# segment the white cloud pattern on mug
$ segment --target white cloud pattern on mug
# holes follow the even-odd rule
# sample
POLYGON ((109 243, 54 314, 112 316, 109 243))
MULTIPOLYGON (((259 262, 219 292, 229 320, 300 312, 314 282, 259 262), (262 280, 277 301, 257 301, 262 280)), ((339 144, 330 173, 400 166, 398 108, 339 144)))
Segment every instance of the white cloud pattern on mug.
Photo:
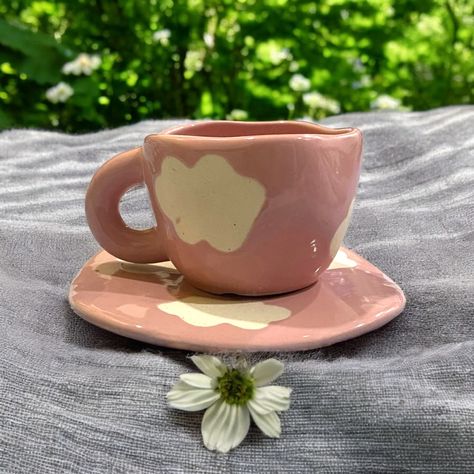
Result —
POLYGON ((331 257, 335 258, 342 243, 350 223, 351 218, 355 200, 353 200, 350 205, 348 212, 336 231, 331 241, 330 246, 330 253, 331 257))
POLYGON ((193 167, 188 167, 175 157, 168 156, 162 161, 161 174, 155 179, 155 191, 160 207, 173 224, 177 235, 184 241, 190 244, 206 241, 214 248, 223 252, 232 252, 241 247, 251 230, 253 224, 265 202, 266 191, 262 184, 253 178, 243 176, 236 172, 223 156, 208 154, 201 157, 193 167))

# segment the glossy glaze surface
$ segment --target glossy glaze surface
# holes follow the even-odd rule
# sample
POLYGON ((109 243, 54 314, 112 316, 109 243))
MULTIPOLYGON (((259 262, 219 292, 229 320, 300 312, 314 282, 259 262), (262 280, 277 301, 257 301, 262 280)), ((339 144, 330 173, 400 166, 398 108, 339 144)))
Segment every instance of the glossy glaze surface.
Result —
MULTIPOLYGON (((119 201, 120 191, 124 189, 117 167, 126 175, 123 159, 113 158, 92 182, 87 197, 87 214, 91 229, 101 245, 113 254, 128 261, 143 262, 157 261, 153 256, 167 256, 195 287, 218 294, 231 293, 246 295, 274 294, 303 288, 315 282, 329 265, 341 243, 348 226, 360 172, 362 141, 361 133, 355 129, 332 129, 304 122, 239 122, 217 121, 186 124, 146 138, 143 150, 143 178, 148 188, 158 227, 146 232, 155 239, 143 240, 143 258, 135 251, 140 245, 130 241, 141 236, 134 231, 122 233, 112 202, 119 201), (112 186, 102 177, 107 173, 114 173, 119 177, 112 186), (107 185, 113 187, 113 196, 107 200, 107 185), (97 203, 98 199, 108 203, 107 208, 97 203)), ((137 167, 138 153, 132 166, 137 167)))
POLYGON ((288 351, 312 349, 325 346, 366 333, 385 324, 403 311, 405 300, 403 293, 395 283, 374 266, 352 251, 342 248, 329 268, 315 285, 296 292, 268 297, 216 296, 199 290, 190 285, 170 262, 142 265, 123 262, 103 251, 87 262, 71 284, 69 300, 74 311, 87 321, 121 335, 158 345, 197 351, 235 350, 254 351, 288 351))

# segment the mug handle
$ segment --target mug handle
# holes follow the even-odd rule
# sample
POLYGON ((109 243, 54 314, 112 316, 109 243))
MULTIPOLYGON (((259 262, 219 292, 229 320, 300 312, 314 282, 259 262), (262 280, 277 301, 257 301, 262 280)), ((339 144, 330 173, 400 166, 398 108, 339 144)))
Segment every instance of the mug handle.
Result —
POLYGON ((108 161, 99 168, 93 177, 87 190, 85 202, 86 217, 91 231, 98 243, 109 253, 123 260, 136 263, 150 263, 168 260, 165 250, 163 234, 155 227, 143 230, 138 230, 128 227, 120 215, 119 206, 121 197, 131 188, 144 182, 142 162, 142 148, 140 147, 119 154, 108 161))

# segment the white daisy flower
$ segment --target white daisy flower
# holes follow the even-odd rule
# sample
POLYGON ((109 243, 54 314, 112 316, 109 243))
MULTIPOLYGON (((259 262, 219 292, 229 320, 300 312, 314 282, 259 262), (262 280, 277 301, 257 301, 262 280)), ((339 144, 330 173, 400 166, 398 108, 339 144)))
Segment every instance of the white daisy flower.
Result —
POLYGON ((381 95, 375 99, 371 104, 371 109, 382 110, 396 110, 400 109, 401 104, 400 100, 388 95, 381 95))
POLYGON ((264 386, 276 380, 282 373, 285 366, 275 358, 263 361, 248 369, 245 363, 238 367, 228 367, 219 358, 208 355, 197 355, 190 358, 203 373, 181 374, 180 379, 166 396, 170 407, 187 411, 197 411, 206 409, 201 428, 204 444, 209 449, 225 453, 239 445, 247 435, 251 417, 260 430, 269 437, 278 438, 281 433, 281 425, 278 413, 289 409, 291 389, 286 387, 274 385, 264 386))
POLYGON ((65 63, 62 68, 62 72, 67 75, 73 74, 74 75, 89 75, 101 65, 101 58, 97 55, 90 55, 86 53, 80 53, 75 60, 65 63))
POLYGON ((67 101, 74 93, 73 88, 68 84, 63 82, 59 82, 58 84, 50 88, 46 92, 46 96, 47 100, 53 103, 63 102, 63 103, 67 101))
POLYGON ((300 74, 294 74, 290 79, 289 84, 290 88, 295 91, 302 92, 309 90, 311 86, 311 83, 309 79, 304 76, 300 74))
POLYGON ((154 32, 153 37, 154 41, 159 43, 163 46, 167 46, 169 44, 169 40, 171 36, 171 31, 168 29, 164 29, 154 32))

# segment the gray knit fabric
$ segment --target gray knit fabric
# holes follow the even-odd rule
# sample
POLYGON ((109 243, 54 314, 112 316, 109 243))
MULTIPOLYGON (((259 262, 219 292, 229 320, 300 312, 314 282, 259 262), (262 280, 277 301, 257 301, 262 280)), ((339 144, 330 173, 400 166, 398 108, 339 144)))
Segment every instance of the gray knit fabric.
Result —
MULTIPOLYGON (((383 328, 365 336, 321 350, 284 355, 287 370, 278 383, 293 387, 292 407, 282 415, 283 433, 281 440, 266 439, 254 426, 239 449, 223 456, 204 449, 200 433, 201 413, 188 414, 167 408, 164 396, 180 373, 194 370, 186 352, 155 347, 111 334, 84 322, 71 311, 66 299, 69 283, 84 262, 99 249, 86 226, 83 207, 85 188, 97 167, 117 152, 139 145, 146 134, 158 131, 173 123, 149 121, 118 129, 78 136, 40 131, 13 130, 0 133, 0 473, 154 473, 161 472, 246 473, 283 472, 340 473, 392 472, 463 473, 474 472, 474 321, 473 286, 474 158, 474 107, 453 107, 421 113, 365 113, 340 116, 326 121, 332 125, 361 127, 365 136, 364 164, 355 212, 345 243, 389 274, 406 291, 407 307, 403 314, 383 328)), ((124 211, 131 223, 145 225, 151 221, 145 194, 135 192, 125 200, 124 211)))

